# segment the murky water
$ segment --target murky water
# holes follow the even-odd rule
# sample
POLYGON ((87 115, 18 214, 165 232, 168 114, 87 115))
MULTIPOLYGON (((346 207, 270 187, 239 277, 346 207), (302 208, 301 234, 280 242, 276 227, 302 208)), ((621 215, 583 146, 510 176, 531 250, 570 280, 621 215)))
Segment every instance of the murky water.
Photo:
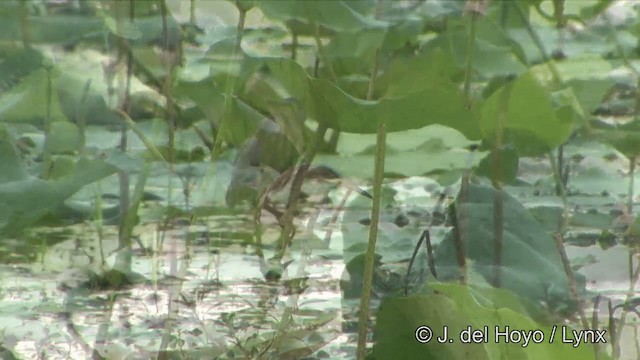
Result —
MULTIPOLYGON (((97 291, 92 293, 74 292, 62 288, 61 284, 79 284, 87 279, 84 271, 101 253, 91 229, 85 224, 65 233, 66 239, 48 247, 32 247, 36 261, 2 265, 0 271, 2 279, 0 325, 4 332, 3 341, 24 358, 84 359, 97 338, 107 338, 106 343, 96 345, 107 359, 146 358, 153 357, 169 331, 169 347, 178 359, 181 350, 192 356, 222 356, 231 349, 244 348, 247 354, 259 358, 259 352, 273 345, 268 342, 280 331, 293 333, 284 339, 292 343, 282 358, 301 358, 319 350, 314 356, 337 358, 353 358, 355 335, 343 333, 341 322, 343 307, 339 284, 344 268, 342 257, 343 241, 339 228, 327 221, 334 213, 325 210, 314 222, 307 217, 300 225, 302 234, 291 252, 292 262, 286 269, 280 282, 264 281, 264 269, 254 247, 246 244, 244 233, 251 233, 249 222, 238 217, 228 216, 210 220, 206 226, 176 226, 162 233, 152 226, 144 228, 139 240, 148 248, 158 250, 156 257, 137 249, 133 259, 132 270, 145 276, 149 281, 118 292, 97 291), (323 242, 327 229, 332 228, 333 234, 329 243, 323 242), (287 313, 294 314, 285 329, 281 328, 287 313)), ((587 277, 587 289, 603 294, 598 309, 600 328, 608 326, 608 299, 615 307, 626 299, 629 287, 628 249, 620 244, 604 250, 599 246, 580 247, 569 245, 566 250, 572 260, 592 255, 596 262, 586 265, 579 271, 587 277)), ((631 312, 621 336, 621 359, 638 359, 638 314, 631 312)), ((115 232, 110 231, 100 245, 109 265, 113 263, 116 249, 115 232)), ((275 253, 276 233, 268 230, 263 235, 265 260, 275 253)), ((424 201, 428 195, 407 193, 404 200, 424 201)), ((591 318, 591 309, 587 302, 587 315, 591 318)), ((411 225, 418 228, 424 225, 418 222, 411 225)))

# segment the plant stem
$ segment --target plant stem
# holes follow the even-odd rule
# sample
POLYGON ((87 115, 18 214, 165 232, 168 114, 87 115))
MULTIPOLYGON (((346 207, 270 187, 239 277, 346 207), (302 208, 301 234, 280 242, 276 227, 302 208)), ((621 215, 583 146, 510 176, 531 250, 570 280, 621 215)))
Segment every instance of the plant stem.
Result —
MULTIPOLYGON (((231 58, 227 64, 227 72, 225 88, 225 96, 223 114, 217 134, 212 153, 211 160, 216 160, 222 151, 222 140, 226 133, 226 129, 229 124, 229 116, 230 116, 234 99, 235 78, 231 74, 231 61, 234 61, 239 54, 243 56, 241 45, 245 24, 247 9, 244 8, 239 1, 236 1, 236 6, 239 12, 239 17, 237 25, 236 42, 231 58)), ((212 123, 210 128, 214 129, 217 127, 212 123)))
MULTIPOLYGON (((555 86, 564 85, 565 84, 554 62, 550 58, 546 52, 542 41, 532 27, 521 8, 519 4, 515 3, 513 5, 515 8, 517 13, 521 20, 525 25, 526 30, 536 46, 544 61, 547 65, 552 75, 555 86)), ((563 233, 568 221, 568 205, 565 187, 563 181, 563 177, 561 173, 562 169, 559 169, 554 157, 550 150, 548 156, 554 175, 556 185, 563 202, 563 219, 558 232, 563 233)))
POLYGON ((454 246, 456 254, 456 260, 460 273, 460 284, 466 284, 467 282, 466 250, 465 241, 467 236, 465 227, 463 223, 464 218, 468 215, 465 206, 467 198, 470 170, 470 166, 465 171, 462 176, 460 190, 458 200, 454 205, 453 223, 454 235, 454 246))
POLYGON ((43 129, 43 132, 45 136, 43 151, 43 168, 41 176, 45 180, 49 179, 52 168, 52 161, 50 145, 51 137, 51 125, 52 121, 51 116, 52 98, 53 94, 52 83, 52 67, 48 66, 46 68, 47 83, 46 92, 46 112, 43 129))
POLYGON ((629 168, 629 182, 628 189, 627 210, 627 214, 629 215, 633 215, 633 209, 634 187, 634 180, 636 160, 636 156, 632 156, 629 161, 630 161, 629 168))
MULTIPOLYGON (((635 288, 638 281, 640 277, 640 264, 639 262, 635 269, 630 280, 630 284, 625 301, 623 304, 623 308, 621 316, 615 333, 618 335, 614 342, 613 346, 613 358, 618 360, 620 353, 620 340, 624 327, 626 323, 627 314, 631 308, 631 301, 635 294, 635 288)), ((631 256, 631 263, 633 258, 631 256)))
POLYGON ((567 226, 569 215, 568 203, 565 186, 564 186, 561 175, 555 160, 553 153, 550 150, 547 154, 553 173, 556 184, 560 192, 560 196, 562 200, 563 206, 563 212, 562 221, 558 229, 558 233, 562 234, 567 226))
POLYGON ((560 54, 562 53, 564 46, 564 32, 565 22, 564 10, 565 10, 564 6, 565 0, 553 0, 554 13, 554 17, 556 24, 558 40, 557 52, 560 54))
POLYGON ((374 95, 375 89, 375 84, 377 77, 379 62, 380 50, 378 47, 375 52, 374 58, 374 62, 372 66, 370 77, 370 79, 367 92, 367 100, 372 100, 374 95))
POLYGON ((379 124, 377 131, 375 167, 373 182, 373 201, 371 213, 371 221, 369 231, 368 245, 365 257, 364 282, 361 297, 359 316, 358 333, 357 359, 361 360, 365 358, 367 334, 367 325, 369 314, 370 299, 371 295, 374 262, 380 212, 382 191, 382 185, 384 170, 384 166, 386 143, 386 124, 384 120, 379 124))
MULTIPOLYGON (((633 272, 633 252, 629 250, 628 260, 629 264, 630 280, 630 286, 624 303, 620 321, 616 330, 617 337, 613 339, 613 356, 616 360, 620 354, 620 340, 622 332, 626 322, 627 315, 630 309, 630 301, 634 295, 636 283, 640 277, 640 262, 633 272)), ((608 26, 613 40, 626 68, 630 71, 637 80, 637 85, 640 85, 640 74, 633 65, 625 52, 614 28, 607 17, 604 18, 608 26)), ((633 208, 633 187, 636 156, 632 156, 630 160, 630 165, 629 169, 630 175, 627 205, 627 214, 632 216, 633 208)), ((640 93, 636 92, 634 121, 637 121, 637 114, 640 109, 640 93)), ((631 224, 626 232, 629 233, 632 226, 631 224)))
MULTIPOLYGON (((128 223, 130 208, 129 175, 126 171, 121 170, 117 173, 119 178, 120 212, 118 231, 119 249, 131 250, 131 234, 128 223)), ((130 119, 128 115, 130 110, 130 102, 131 80, 133 76, 133 58, 132 49, 125 45, 128 39, 122 38, 120 41, 119 50, 123 55, 126 60, 126 75, 124 92, 120 106, 120 111, 130 119)), ((131 23, 135 23, 135 5, 133 0, 129 0, 128 3, 121 3, 116 6, 117 25, 118 29, 124 25, 123 17, 120 10, 125 8, 123 6, 128 4, 128 19, 131 23)), ((126 153, 128 141, 127 138, 127 125, 122 123, 119 149, 122 153, 126 153)), ((123 267, 118 270, 125 272, 130 271, 131 267, 131 256, 126 256, 119 265, 123 267)))
POLYGON ((168 166, 166 161, 161 153, 153 143, 127 114, 123 111, 119 109, 111 110, 120 117, 123 122, 123 126, 127 127, 133 131, 144 144, 151 153, 151 154, 155 156, 156 160, 159 160, 163 162, 168 166))
POLYGON ((514 3, 511 4, 516 8, 516 12, 522 21, 525 25, 527 32, 533 41, 535 45, 539 51, 543 60, 547 65, 552 75, 555 84, 560 86, 563 82, 559 72, 555 64, 550 58, 546 52, 544 46, 543 42, 534 30, 521 8, 519 3, 514 3))
MULTIPOLYGON (((635 286, 640 276, 640 262, 634 271, 633 259, 634 255, 633 251, 629 248, 628 259, 629 273, 630 285, 625 302, 623 306, 620 323, 616 332, 617 334, 621 334, 626 320, 626 316, 630 309, 629 305, 628 305, 635 291, 635 286)), ((634 180, 636 156, 632 156, 630 159, 629 170, 629 183, 628 187, 627 210, 626 208, 627 215, 633 215, 634 180)), ((619 346, 619 339, 613 339, 614 358, 618 358, 620 349, 619 346)), ((625 233, 625 238, 629 238, 633 224, 630 224, 625 233)))
POLYGON ((509 14, 510 4, 505 2, 500 2, 501 7, 500 14, 500 27, 504 30, 506 30, 507 25, 509 17, 509 14))
POLYGON ((577 303, 578 311, 582 325, 584 329, 589 329, 589 324, 584 311, 583 303, 578 293, 577 286, 572 268, 564 247, 564 241, 562 235, 558 233, 554 237, 556 247, 561 259, 568 282, 570 292, 574 300, 577 303))
POLYGON ((22 37, 22 42, 24 49, 31 49, 31 31, 28 4, 26 1, 18 1, 18 15, 20 23, 20 29, 22 37))
POLYGON ((292 181, 289 195, 285 212, 282 217, 283 228, 282 237, 281 250, 277 257, 281 259, 284 256, 287 246, 291 244, 295 230, 294 232, 293 218, 301 192, 301 188, 305 177, 306 172, 310 166, 315 156, 327 130, 327 126, 320 124, 317 129, 311 147, 305 152, 303 161, 296 172, 292 181))
POLYGON ((190 23, 191 25, 195 25, 196 21, 195 15, 196 9, 196 0, 190 0, 190 23))
MULTIPOLYGON (((169 38, 167 20, 169 16, 167 7, 166 0, 158 0, 162 18, 162 34, 163 46, 161 50, 161 56, 164 61, 165 69, 166 73, 161 91, 166 100, 166 117, 168 141, 167 144, 167 157, 170 174, 175 174, 174 168, 175 158, 175 140, 176 116, 172 92, 174 81, 174 75, 176 67, 180 62, 181 50, 182 46, 179 42, 175 44, 171 44, 169 38)), ((167 199, 169 199, 169 206, 172 206, 171 202, 173 189, 174 176, 170 176, 167 180, 167 199)), ((185 190, 185 200, 188 209, 188 199, 187 193, 185 190)))
MULTIPOLYGON (((300 292, 295 292, 287 299, 287 304, 280 319, 277 330, 274 335, 273 346, 274 348, 279 349, 281 345, 282 340, 286 338, 287 331, 290 331, 291 323, 293 319, 293 316, 299 305, 300 292)), ((294 279, 303 279, 307 273, 305 269, 307 267, 311 252, 311 248, 307 246, 304 246, 301 252, 300 260, 294 279)), ((309 220, 306 231, 308 235, 312 235, 312 230, 321 211, 317 211, 309 220)))
MULTIPOLYGON (((166 0, 158 0, 162 18, 162 27, 163 49, 164 56, 167 61, 166 65, 166 74, 161 92, 167 99, 166 105, 167 123, 167 132, 168 136, 167 153, 171 173, 173 173, 173 165, 175 161, 175 116, 171 91, 173 83, 173 75, 176 63, 176 59, 177 45, 174 49, 169 43, 167 19, 168 15, 166 0)), ((169 186, 169 190, 173 187, 169 186)), ((171 198, 170 194, 168 198, 171 198)))
POLYGON ((86 98, 91 87, 91 79, 88 79, 85 84, 81 98, 76 109, 76 118, 78 130, 79 138, 79 143, 78 152, 81 157, 85 156, 86 138, 86 115, 82 108, 85 104, 86 98))
POLYGON ((504 229, 504 197, 502 179, 503 168, 501 154, 503 147, 504 127, 507 120, 508 109, 511 86, 512 82, 507 82, 502 90, 496 122, 496 132, 495 145, 493 149, 492 165, 493 171, 492 182, 495 189, 494 202, 493 206, 494 212, 493 216, 494 232, 494 254, 493 265, 494 277, 493 279, 495 287, 501 287, 501 279, 502 253, 504 229))
POLYGON ((318 53, 318 57, 320 58, 322 62, 329 72, 330 78, 331 81, 337 84, 337 76, 327 55, 321 40, 320 35, 320 30, 318 25, 315 20, 313 20, 309 13, 310 11, 309 7, 308 2, 305 2, 305 8, 307 12, 307 17, 312 28, 314 32, 314 40, 315 40, 318 53))
MULTIPOLYGON (((361 296, 358 329, 357 356, 358 360, 363 360, 366 354, 367 326, 369 316, 369 312, 376 248, 381 202, 386 144, 386 120, 383 118, 378 125, 376 143, 376 153, 374 169, 373 186, 373 201, 371 213, 371 221, 369 229, 369 235, 368 244, 365 257, 363 288, 361 296)), ((378 48, 375 53, 375 57, 370 76, 370 80, 368 89, 367 100, 371 100, 377 76, 377 72, 380 53, 378 48)))
POLYGON ((294 31, 292 31, 291 52, 291 58, 292 60, 296 60, 297 56, 298 40, 298 36, 296 32, 294 31))
MULTIPOLYGON (((562 185, 566 187, 567 182, 565 180, 565 175, 569 175, 564 173, 564 144, 558 147, 557 154, 557 163, 556 165, 558 169, 557 169, 560 175, 562 185)), ((560 183, 556 183, 556 195, 559 196, 561 195, 561 191, 560 188, 561 184, 560 183)))
POLYGON ((470 91, 471 79, 473 71, 474 55, 474 49, 476 33, 476 23, 478 14, 475 12, 471 12, 470 28, 470 32, 467 45, 467 59, 464 82, 464 94, 468 107, 471 103, 471 98, 470 91))

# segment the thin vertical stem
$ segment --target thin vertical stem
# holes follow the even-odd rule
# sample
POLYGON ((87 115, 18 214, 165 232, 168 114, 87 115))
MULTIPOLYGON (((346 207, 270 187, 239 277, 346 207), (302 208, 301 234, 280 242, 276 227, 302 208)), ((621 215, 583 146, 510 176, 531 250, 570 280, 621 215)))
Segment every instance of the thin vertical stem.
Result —
POLYGON ((499 109, 496 121, 497 121, 495 146, 493 150, 493 177, 492 181, 495 189, 494 202, 493 206, 494 212, 493 216, 494 232, 494 257, 493 261, 494 281, 494 287, 501 287, 502 246, 503 248, 504 218, 504 196, 501 176, 503 172, 502 165, 501 153, 503 146, 504 127, 507 120, 510 90, 511 90, 511 83, 507 82, 504 86, 500 99, 499 109))
POLYGON ((382 120, 377 129, 375 166, 373 184, 373 203, 371 213, 371 221, 369 231, 368 245, 365 257, 365 263, 363 287, 361 298, 359 315, 358 334, 357 359, 364 360, 366 352, 367 326, 369 312, 375 254, 382 194, 382 183, 384 170, 384 166, 386 142, 386 122, 382 120))
MULTIPOLYGON (((616 332, 618 334, 622 334, 623 328, 626 322, 626 316, 630 309, 630 302, 635 292, 635 287, 637 282, 640 277, 640 262, 636 266, 634 272, 634 252, 629 248, 628 258, 629 274, 630 286, 627 293, 627 296, 624 303, 619 325, 616 332)), ((633 215, 634 180, 636 156, 632 156, 630 159, 629 170, 629 183, 628 187, 627 212, 628 215, 633 215)), ((618 358, 620 349, 619 343, 619 339, 613 339, 614 343, 613 347, 614 351, 614 358, 618 358)), ((629 225, 624 237, 628 237, 633 225, 629 225)))
MULTIPOLYGON (((181 45, 180 43, 171 44, 169 39, 168 16, 169 16, 167 7, 166 0, 158 0, 162 18, 162 37, 163 43, 162 52, 166 73, 162 86, 161 91, 166 100, 167 133, 168 137, 167 150, 169 173, 174 174, 175 152, 175 141, 176 113, 172 93, 175 69, 179 61, 181 45)), ((174 179, 171 175, 168 179, 167 190, 168 188, 167 198, 172 199, 173 183, 174 179)), ((189 199, 188 192, 188 185, 183 186, 187 208, 189 199)))
POLYGON ((554 178, 557 185, 560 191, 560 196, 562 200, 563 204, 563 210, 562 221, 558 230, 558 233, 562 234, 567 226, 569 214, 568 202, 566 192, 559 169, 552 152, 550 150, 547 154, 553 173, 554 178))
POLYGON ((467 200, 470 170, 469 168, 464 171, 461 181, 461 185, 458 200, 454 206, 453 227, 454 231, 454 246, 456 253, 456 260, 460 273, 460 284, 466 284, 467 282, 466 249, 465 242, 467 236, 465 223, 463 224, 467 215, 465 204, 467 200))
MULTIPOLYGON (((120 170, 118 174, 120 185, 120 206, 119 231, 119 248, 128 250, 122 253, 123 255, 121 259, 118 263, 123 266, 122 271, 130 270, 132 261, 130 249, 131 249, 131 235, 129 229, 127 229, 127 219, 129 218, 130 206, 129 179, 129 174, 125 171, 120 170)), ((133 58, 132 49, 126 45, 127 39, 121 38, 119 50, 124 53, 126 60, 126 76, 125 87, 121 105, 122 112, 128 115, 130 110, 130 100, 131 82, 133 75, 133 58)), ((127 134, 128 127, 123 122, 121 130, 121 137, 119 147, 120 151, 126 152, 128 143, 127 134)), ((128 18, 131 23, 135 23, 135 4, 133 0, 128 0, 129 9, 128 18)), ((122 26, 123 21, 118 11, 118 26, 122 26)))
POLYGON ((295 231, 294 232, 293 218, 301 192, 301 188, 307 171, 311 164, 327 131, 327 127, 321 123, 316 130, 311 147, 305 152, 303 161, 296 171, 292 181, 286 208, 285 212, 282 217, 283 228, 282 237, 281 250, 277 257, 281 259, 283 257, 287 247, 291 244, 295 231))
POLYGON ((573 271, 564 246, 564 242, 563 238, 561 234, 556 234, 554 237, 556 247, 561 259, 568 282, 569 285, 569 289, 574 301, 576 302, 581 322, 584 329, 589 329, 589 323, 586 317, 584 310, 583 303, 578 293, 578 288, 575 279, 573 271))
POLYGON ((43 152, 43 168, 41 176, 45 180, 49 178, 50 176, 52 165, 51 151, 50 147, 51 135, 51 119, 52 97, 53 96, 52 91, 52 66, 45 66, 46 72, 47 82, 46 91, 46 111, 44 123, 43 130, 45 136, 43 152))
POLYGON ((630 159, 629 170, 629 180, 628 189, 627 210, 627 214, 629 215, 633 215, 633 209, 634 187, 634 180, 636 161, 636 156, 632 156, 630 159))
POLYGON ((329 72, 331 80, 335 83, 337 82, 337 76, 329 59, 321 40, 320 35, 320 30, 319 26, 314 19, 310 16, 309 2, 305 2, 305 8, 307 12, 307 17, 312 28, 314 32, 314 41, 315 39, 318 55, 318 56, 322 62, 329 72))
POLYGON ((190 24, 194 25, 196 22, 195 14, 196 10, 196 0, 190 0, 190 24))
MULTIPOLYGON (((635 294, 635 289, 638 281, 640 277, 640 264, 639 262, 632 275, 630 280, 630 284, 625 300, 623 304, 623 308, 618 325, 615 332, 618 336, 615 340, 615 342, 612 347, 613 347, 613 358, 618 360, 620 353, 620 344, 619 342, 623 331, 626 324, 626 320, 628 313, 631 308, 631 301, 635 294)), ((631 264, 633 264, 632 257, 630 257, 631 261, 631 264)))
POLYGON ((564 6, 565 0, 553 0, 554 13, 554 17, 556 22, 558 41, 557 54, 562 54, 564 47, 564 33, 565 19, 564 10, 565 10, 564 6))
POLYGON ((470 32, 467 45, 467 59, 464 82, 464 95, 468 105, 470 105, 471 101, 470 89, 472 73, 473 73, 474 53, 474 49, 476 33, 476 23, 478 14, 475 12, 471 12, 470 28, 470 32))
POLYGON ((166 112, 167 110, 167 126, 168 142, 167 146, 168 156, 168 160, 171 172, 173 172, 173 164, 175 161, 175 118, 173 103, 171 100, 171 91, 173 79, 173 74, 174 66, 176 62, 172 53, 173 51, 173 47, 169 42, 167 19, 168 15, 167 5, 165 0, 158 0, 161 11, 162 23, 162 30, 163 48, 162 50, 167 61, 166 68, 167 73, 165 77, 162 92, 167 99, 166 112))
POLYGON ((91 87, 91 79, 88 79, 85 84, 81 98, 76 109, 76 120, 78 129, 79 139, 79 145, 78 152, 81 157, 83 157, 85 152, 86 140, 86 115, 84 111, 82 111, 87 96, 91 87))
POLYGON ((517 13, 521 20, 525 25, 527 32, 537 48, 543 60, 547 65, 553 77, 554 82, 561 85, 562 81, 559 71, 546 52, 542 41, 538 35, 534 30, 521 8, 519 3, 514 2, 510 4, 515 8, 517 13))
MULTIPOLYGON (((240 1, 236 1, 236 6, 239 12, 236 35, 236 41, 232 56, 227 65, 227 72, 225 88, 225 94, 223 114, 216 137, 212 153, 211 160, 217 159, 221 152, 222 148, 222 139, 225 135, 227 126, 229 126, 229 118, 234 98, 235 78, 232 77, 231 72, 231 62, 236 60, 238 54, 242 55, 242 47, 241 47, 247 12, 248 10, 243 7, 240 1)), ((215 124, 211 124, 212 129, 216 128, 215 124)))
POLYGON ((31 49, 31 33, 30 24, 29 11, 27 5, 28 5, 27 1, 19 1, 18 13, 22 38, 22 41, 24 49, 31 49))
POLYGON ((292 32, 291 51, 291 59, 294 60, 297 58, 298 38, 297 32, 293 31, 292 32))
MULTIPOLYGON (((363 360, 366 354, 367 326, 369 315, 370 302, 374 267, 381 201, 386 145, 386 119, 383 118, 378 125, 376 143, 376 154, 374 167, 373 188, 373 201, 371 213, 371 223, 370 223, 368 244, 365 257, 363 288, 361 296, 358 329, 357 356, 358 360, 363 360)), ((368 89, 367 100, 371 100, 375 84, 380 53, 378 48, 375 53, 375 57, 370 76, 370 80, 368 89)))
POLYGON ((506 29, 509 17, 510 4, 506 2, 500 2, 501 9, 500 18, 500 25, 502 29, 506 29))
POLYGON ((612 343, 612 355, 613 359, 617 359, 617 353, 618 355, 620 350, 619 343, 617 339, 617 330, 614 315, 614 310, 611 299, 608 299, 607 303, 608 311, 608 326, 610 342, 612 343))
MULTIPOLYGON (((636 267, 634 272, 633 253, 629 250, 628 260, 629 266, 630 285, 624 305, 619 324, 616 330, 617 337, 613 338, 613 356, 616 360, 620 354, 620 340, 622 332, 626 322, 627 314, 630 308, 630 301, 634 294, 635 287, 640 275, 640 262, 636 267)), ((615 30, 608 17, 604 16, 609 28, 611 36, 616 46, 616 49, 622 59, 625 66, 637 80, 637 85, 640 85, 640 74, 627 56, 615 30)), ((632 216, 633 207, 634 175, 635 169, 636 155, 630 159, 630 178, 627 205, 627 214, 632 216)), ((637 114, 640 109, 640 93, 636 92, 635 105, 635 110, 636 114, 633 119, 637 121, 637 114)), ((628 234, 633 226, 628 226, 627 232, 628 234)))
POLYGON ((375 50, 374 61, 371 72, 370 77, 367 94, 367 100, 372 100, 374 95, 375 88, 375 84, 377 77, 379 62, 380 49, 379 48, 375 50))
MULTIPOLYGON (((562 184, 566 187, 566 181, 564 180, 568 174, 565 174, 564 170, 564 144, 563 144, 558 147, 557 154, 557 162, 558 172, 559 172, 562 184)), ((556 195, 560 197, 561 191, 560 187, 561 185, 560 183, 556 183, 556 195)))

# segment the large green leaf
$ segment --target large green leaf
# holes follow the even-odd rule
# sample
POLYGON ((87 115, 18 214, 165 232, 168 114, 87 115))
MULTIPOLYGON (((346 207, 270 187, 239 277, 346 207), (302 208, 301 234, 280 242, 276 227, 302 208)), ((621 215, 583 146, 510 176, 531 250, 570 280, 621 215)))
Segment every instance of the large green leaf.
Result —
POLYGON ((572 335, 572 328, 566 325, 556 325, 554 340, 551 339, 552 327, 539 324, 526 315, 520 312, 517 300, 505 292, 498 290, 491 292, 484 290, 480 294, 470 287, 454 284, 438 284, 433 287, 439 293, 431 295, 389 298, 383 303, 377 316, 374 340, 373 356, 377 359, 444 359, 448 360, 477 359, 515 359, 532 360, 543 359, 558 360, 571 359, 575 360, 595 359, 594 348, 591 344, 584 344, 575 348, 563 342, 564 338, 561 334, 562 329, 572 335), (504 333, 507 327, 512 331, 521 331, 530 334, 536 330, 538 338, 542 337, 542 341, 534 343, 531 339, 526 344, 524 337, 517 341, 507 341, 504 336, 497 338, 497 330, 504 333), (423 343, 416 340, 416 336, 425 334, 425 326, 428 326, 433 336, 430 341, 423 343), (481 336, 471 344, 462 341, 469 341, 471 332, 478 332, 481 336), (444 335, 444 329, 448 330, 444 342, 437 341, 444 335))
POLYGON ((17 181, 27 178, 27 172, 18 154, 18 151, 12 138, 5 128, 6 127, 0 123, 0 183, 4 183, 8 182, 17 181))
POLYGON ((515 146, 522 148, 533 146, 541 146, 549 150, 565 142, 571 133, 573 125, 572 119, 557 116, 549 93, 537 80, 531 72, 526 72, 511 83, 507 83, 499 90, 493 93, 485 103, 481 111, 480 127, 485 138, 491 140, 495 139, 495 132, 498 127, 499 117, 503 105, 506 106, 506 116, 502 125, 503 129, 510 129, 525 135, 520 139, 522 143, 515 146), (510 92, 506 96, 506 104, 501 104, 504 100, 504 91, 510 92))
POLYGON ((3 128, 0 137, 0 163, 5 164, 3 168, 8 173, 4 173, 0 185, 0 233, 10 233, 19 231, 35 222, 50 212, 54 212, 62 205, 64 201, 84 186, 114 173, 117 169, 103 161, 82 159, 74 163, 66 175, 56 179, 47 181, 26 174, 11 139, 3 128))
MULTIPOLYGON (((176 93, 187 97, 194 101, 207 118, 220 126, 224 114, 225 102, 225 97, 220 89, 208 80, 204 80, 197 82, 182 82, 175 89, 176 93)), ((265 120, 264 116, 238 98, 234 97, 231 100, 231 107, 228 120, 232 126, 225 126, 225 131, 222 135, 224 140, 228 143, 238 145, 255 133, 256 129, 260 122, 265 120)))
MULTIPOLYGON (((92 15, 58 15, 54 16, 44 15, 29 17, 29 28, 30 40, 35 43, 55 43, 74 44, 80 41, 86 41, 100 44, 104 44, 106 36, 110 34, 126 38, 133 43, 138 44, 160 43, 163 38, 163 19, 160 15, 137 17, 134 23, 123 19, 120 25, 116 25, 116 20, 107 13, 102 13, 101 16, 92 15)), ((20 17, 17 8, 15 13, 0 14, 0 40, 11 41, 22 41, 20 17)), ((170 45, 176 45, 181 35, 180 26, 171 15, 165 17, 167 36, 170 45)))
MULTIPOLYGON (((387 149, 388 152, 385 158, 385 173, 394 176, 419 176, 456 170, 461 171, 468 167, 470 155, 468 151, 460 150, 446 150, 430 152, 424 150, 424 148, 413 152, 406 152, 390 151, 394 149, 387 149)), ((373 170, 375 155, 371 153, 346 157, 330 155, 320 155, 316 157, 316 162, 324 165, 328 165, 335 169, 341 174, 358 178, 370 178, 373 170)), ((476 156, 474 162, 470 164, 475 166, 480 158, 476 156)), ((425 144, 428 148, 433 142, 430 144, 425 144)))
POLYGON ((392 132, 419 128, 436 123, 451 127, 461 132, 469 138, 477 138, 476 127, 476 113, 472 110, 468 110, 462 97, 458 90, 454 87, 430 86, 424 86, 423 90, 400 98, 383 98, 377 101, 367 101, 355 98, 345 93, 327 81, 319 79, 311 79, 310 84, 311 98, 313 102, 314 117, 321 122, 325 122, 329 127, 346 132, 363 133, 375 133, 380 122, 385 119, 387 126, 387 131, 392 132))
MULTIPOLYGON (((515 74, 519 74, 526 71, 526 67, 517 57, 511 47, 501 44, 499 45, 483 39, 476 39, 473 44, 474 60, 472 64, 474 70, 478 72, 481 76, 489 76, 515 74)), ((428 49, 433 49, 437 48, 451 52, 453 58, 460 69, 465 68, 469 54, 467 46, 469 34, 465 32, 447 32, 428 44, 428 49)))
POLYGON ((22 47, 11 44, 0 44, 0 93, 1 93, 11 87, 11 83, 15 83, 27 75, 41 67, 43 62, 44 56, 40 51, 33 49, 25 49, 22 47))
POLYGON ((511 147, 507 147, 502 149, 492 151, 480 161, 477 171, 478 174, 499 182, 506 183, 511 183, 516 179, 518 170, 519 160, 517 153, 511 147))
POLYGON ((452 65, 457 67, 460 72, 466 71, 467 63, 471 55, 473 60, 471 63, 473 75, 482 78, 499 75, 520 74, 528 70, 523 62, 524 54, 519 44, 508 37, 504 30, 488 17, 482 17, 477 20, 474 39, 470 39, 471 30, 467 22, 458 26, 452 26, 446 31, 426 43, 422 48, 422 52, 431 52, 437 49, 447 54, 452 60, 452 65), (472 53, 469 52, 469 41, 473 41, 471 49, 472 53))
POLYGON ((409 53, 413 47, 418 48, 417 37, 422 31, 422 22, 414 19, 402 19, 397 23, 385 28, 371 29, 367 28, 356 32, 339 32, 332 36, 331 40, 326 47, 326 52, 328 60, 331 64, 337 76, 343 79, 352 77, 357 74, 361 74, 368 84, 369 74, 373 63, 377 55, 383 64, 387 58, 405 50, 409 53))
POLYGON ((5 93, 0 95, 0 114, 2 121, 19 122, 36 122, 41 123, 50 112, 51 121, 67 120, 58 102, 58 95, 52 86, 49 90, 48 85, 48 81, 55 82, 60 73, 53 68, 50 72, 42 68, 32 72, 21 80, 18 84, 5 93))
POLYGON ((599 106, 608 90, 613 86, 613 81, 609 79, 599 79, 589 78, 587 79, 573 79, 567 82, 567 83, 572 89, 583 110, 586 114, 590 114, 599 106))
POLYGON ((51 131, 48 137, 48 150, 52 153, 74 153, 79 147, 79 141, 80 143, 78 127, 72 123, 64 121, 51 123, 51 131))
MULTIPOLYGON (((484 154, 472 154, 466 149, 472 142, 468 140, 460 133, 450 128, 437 125, 431 125, 420 129, 392 133, 388 135, 385 160, 385 173, 400 176, 416 176, 464 169, 477 164, 484 154)), ((338 154, 318 154, 314 161, 319 164, 329 165, 345 177, 368 178, 372 177, 375 160, 375 135, 349 134, 345 133, 341 135, 337 148, 338 154)))
MULTIPOLYGON (((4 88, 5 92, 0 91, 0 112, 3 121, 20 122, 39 122, 47 116, 47 106, 51 107, 51 121, 68 120, 75 122, 82 118, 87 124, 121 124, 119 117, 112 112, 108 105, 114 98, 109 96, 109 84, 104 78, 102 63, 105 59, 103 54, 89 50, 75 52, 59 59, 49 73, 42 66, 43 56, 31 50, 22 52, 10 47, 1 47, 0 52, 6 50, 5 54, 0 55, 0 89, 4 88), (49 100, 48 87, 49 75, 51 79, 51 92, 49 100)), ((146 86, 134 76, 131 80, 132 108, 131 116, 135 118, 135 110, 140 101, 140 94, 144 93, 148 97, 160 97, 157 93, 146 86)))
POLYGON ((109 175, 115 173, 115 168, 101 161, 80 161, 76 166, 76 172, 66 177, 56 180, 46 181, 33 177, 20 181, 0 184, 0 196, 4 199, 0 206, 0 232, 9 233, 20 230, 32 224, 50 212, 55 211, 68 198, 82 187, 109 175))
MULTIPOLYGON (((527 209, 508 193, 503 193, 503 234, 501 274, 502 286, 529 300, 553 302, 560 307, 571 303, 565 272, 554 241, 527 209)), ((465 193, 460 193, 451 209, 451 216, 457 213, 458 231, 465 245, 465 257, 471 260, 472 270, 482 275, 489 281, 493 279, 494 245, 494 204, 497 190, 491 187, 470 183, 465 193)), ((456 232, 450 232, 438 247, 435 255, 439 280, 454 278, 458 272, 455 242, 456 232)))
POLYGON ((619 151, 629 158, 634 158, 640 156, 640 121, 636 120, 617 126, 613 126, 600 121, 594 121, 593 123, 594 133, 600 136, 619 151))
POLYGON ((266 72, 278 80, 289 96, 303 99, 309 116, 331 128, 345 132, 362 133, 375 133, 380 122, 384 119, 387 124, 387 131, 392 132, 419 128, 432 124, 441 124, 456 129, 472 140, 480 136, 477 125, 477 108, 469 109, 455 84, 445 84, 439 79, 423 84, 418 91, 400 97, 385 97, 376 101, 368 101, 356 98, 346 93, 327 80, 309 78, 303 68, 292 60, 281 58, 254 59, 246 63, 243 73, 244 78, 257 69, 266 72))
POLYGON ((331 58, 350 57, 355 57, 366 63, 370 62, 372 60, 376 50, 380 48, 385 38, 386 32, 384 29, 376 29, 374 30, 360 31, 356 33, 340 33, 336 35, 326 48, 327 53, 331 58))
POLYGON ((452 79, 459 71, 451 53, 440 49, 434 49, 431 51, 423 51, 416 56, 399 56, 394 58, 380 76, 377 82, 384 84, 385 92, 385 97, 400 97, 423 90, 426 87, 439 85, 445 87, 451 87, 452 79))
MULTIPOLYGON (((57 15, 59 16, 34 16, 29 19, 30 40, 37 43, 55 43, 68 42, 90 37, 97 39, 103 38, 103 20, 96 17, 57 15)), ((3 15, 0 22, 0 40, 11 41, 21 40, 20 18, 17 13, 3 15)))

